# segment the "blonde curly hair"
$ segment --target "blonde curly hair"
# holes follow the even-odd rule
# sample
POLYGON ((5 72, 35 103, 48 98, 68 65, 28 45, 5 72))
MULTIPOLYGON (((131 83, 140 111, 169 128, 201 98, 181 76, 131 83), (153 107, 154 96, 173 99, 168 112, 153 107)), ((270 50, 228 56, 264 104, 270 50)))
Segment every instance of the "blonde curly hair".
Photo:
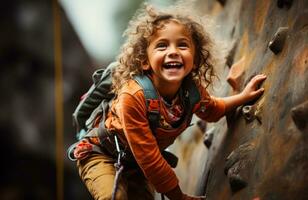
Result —
POLYGON ((190 34, 195 46, 195 52, 194 64, 195 66, 191 73, 192 78, 197 84, 201 84, 205 87, 208 87, 213 81, 213 77, 215 76, 214 69, 215 60, 212 54, 213 43, 208 33, 204 30, 203 26, 190 16, 183 14, 183 10, 176 7, 172 8, 172 10, 162 11, 157 11, 151 6, 145 4, 145 8, 140 9, 132 19, 123 35, 127 37, 125 42, 117 59, 119 64, 113 74, 113 91, 116 93, 129 79, 133 79, 134 75, 141 75, 147 72, 143 72, 143 64, 147 62, 147 49, 149 45, 151 36, 159 29, 161 29, 167 22, 174 21, 183 25, 190 34))

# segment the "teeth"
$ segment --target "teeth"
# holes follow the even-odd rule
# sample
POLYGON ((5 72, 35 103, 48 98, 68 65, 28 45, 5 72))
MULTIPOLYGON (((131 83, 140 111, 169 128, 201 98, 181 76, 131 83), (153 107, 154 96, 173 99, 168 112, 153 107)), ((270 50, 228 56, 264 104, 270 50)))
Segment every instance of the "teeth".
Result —
POLYGON ((168 63, 165 63, 163 66, 166 68, 178 68, 182 67, 182 65, 184 64, 175 62, 171 63, 172 62, 168 63))

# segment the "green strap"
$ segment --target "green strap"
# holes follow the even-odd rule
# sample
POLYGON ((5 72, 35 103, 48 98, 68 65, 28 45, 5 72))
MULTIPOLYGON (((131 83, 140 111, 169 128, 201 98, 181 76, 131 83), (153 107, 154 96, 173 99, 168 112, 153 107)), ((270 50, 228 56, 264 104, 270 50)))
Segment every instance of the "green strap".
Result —
MULTIPOLYGON (((144 75, 143 76, 139 75, 137 76, 135 76, 134 79, 143 89, 146 101, 146 105, 148 109, 149 105, 149 102, 152 100, 158 100, 158 95, 155 88, 154 87, 152 82, 148 76, 144 75)), ((160 118, 159 107, 158 110, 151 110, 147 109, 149 123, 151 129, 154 134, 156 133, 156 129, 159 125, 159 120, 160 118)))
POLYGON ((185 91, 186 94, 184 94, 186 99, 187 97, 189 101, 189 108, 190 108, 189 112, 191 113, 194 106, 199 102, 201 98, 200 93, 195 83, 191 78, 187 78, 184 83, 185 91))
MULTIPOLYGON (((158 95, 155 88, 154 87, 152 82, 148 76, 144 75, 143 76, 139 75, 134 77, 134 81, 135 79, 137 82, 143 89, 146 100, 153 99, 157 99, 158 101, 158 95)), ((148 103, 147 101, 146 103, 148 103)))

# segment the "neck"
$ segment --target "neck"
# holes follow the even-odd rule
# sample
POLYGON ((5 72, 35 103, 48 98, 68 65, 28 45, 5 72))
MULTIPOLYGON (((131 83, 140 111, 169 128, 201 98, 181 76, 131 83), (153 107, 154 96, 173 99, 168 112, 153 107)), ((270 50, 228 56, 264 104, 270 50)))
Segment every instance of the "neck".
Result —
POLYGON ((171 101, 176 95, 181 85, 181 83, 175 84, 165 83, 167 84, 161 83, 155 83, 155 81, 154 80, 154 84, 160 95, 165 99, 169 101, 171 101))

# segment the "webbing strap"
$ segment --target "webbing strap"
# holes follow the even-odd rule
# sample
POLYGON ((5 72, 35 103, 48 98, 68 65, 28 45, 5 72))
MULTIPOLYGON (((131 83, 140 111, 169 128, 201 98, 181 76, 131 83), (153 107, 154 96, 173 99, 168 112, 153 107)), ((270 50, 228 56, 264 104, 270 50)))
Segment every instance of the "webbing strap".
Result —
POLYGON ((184 94, 187 99, 188 97, 189 103, 189 113, 191 113, 194 106, 200 101, 201 97, 198 89, 195 83, 191 78, 187 78, 186 80, 185 78, 184 88, 185 86, 185 93, 187 94, 184 94))
POLYGON ((124 167, 121 163, 121 165, 118 165, 118 163, 115 163, 116 172, 114 182, 112 194, 112 196, 111 200, 115 200, 116 196, 116 193, 118 188, 119 178, 121 177, 123 169, 124 169, 124 167))
POLYGON ((139 85, 143 88, 144 94, 146 99, 158 99, 158 95, 155 88, 154 87, 152 82, 149 77, 145 75, 141 76, 140 77, 139 75, 134 77, 134 81, 135 79, 139 85))
POLYGON ((152 132, 155 134, 157 128, 159 124, 160 115, 159 108, 159 101, 157 92, 153 85, 153 84, 149 77, 145 75, 141 76, 137 75, 139 76, 135 76, 134 79, 143 89, 146 101, 147 110, 149 122, 152 132))

